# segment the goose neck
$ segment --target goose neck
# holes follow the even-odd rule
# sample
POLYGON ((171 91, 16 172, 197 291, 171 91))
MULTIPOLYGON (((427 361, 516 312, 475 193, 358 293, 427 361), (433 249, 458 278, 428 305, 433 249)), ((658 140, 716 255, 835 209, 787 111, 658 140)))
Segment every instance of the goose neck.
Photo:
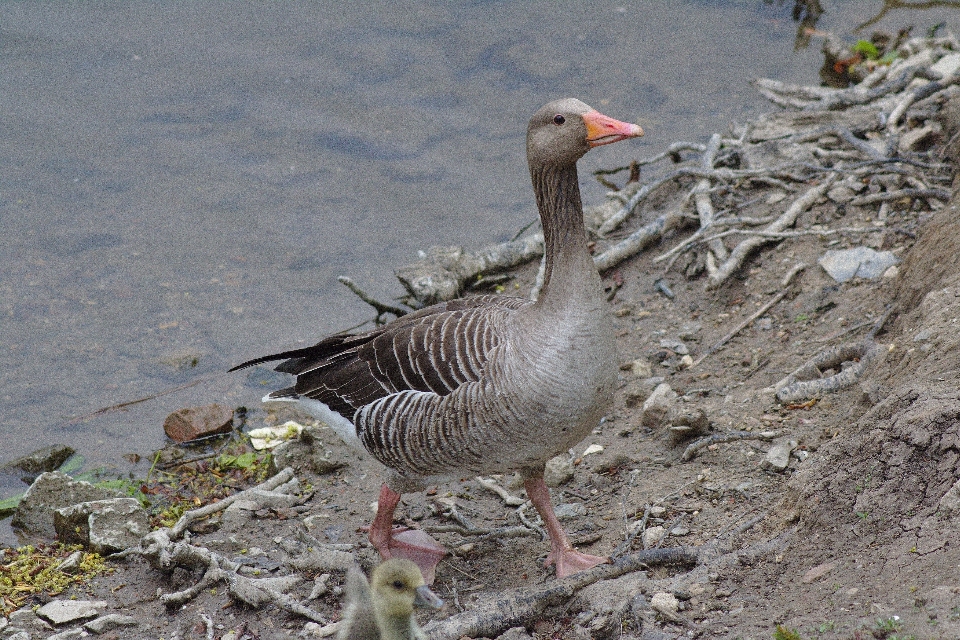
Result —
POLYGON ((587 293, 598 276, 588 249, 576 164, 564 165, 531 165, 530 170, 544 234, 545 262, 544 278, 539 299, 540 305, 555 298, 567 299, 579 292, 587 293))

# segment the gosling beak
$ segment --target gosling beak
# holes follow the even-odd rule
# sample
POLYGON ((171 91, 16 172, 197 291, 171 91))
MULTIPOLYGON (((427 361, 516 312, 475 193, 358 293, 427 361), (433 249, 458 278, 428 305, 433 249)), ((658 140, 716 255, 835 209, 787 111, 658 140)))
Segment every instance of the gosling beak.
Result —
POLYGON ((587 135, 586 140, 591 148, 645 135, 642 129, 639 125, 618 121, 594 110, 586 113, 582 117, 587 129, 587 135))
POLYGON ((427 585, 423 585, 416 588, 415 593, 414 606, 438 609, 442 607, 444 603, 427 585))

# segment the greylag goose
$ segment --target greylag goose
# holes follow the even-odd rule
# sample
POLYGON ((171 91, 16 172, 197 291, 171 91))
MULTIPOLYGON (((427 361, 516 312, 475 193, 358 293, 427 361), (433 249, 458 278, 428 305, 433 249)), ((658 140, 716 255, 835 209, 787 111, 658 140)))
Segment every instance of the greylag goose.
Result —
POLYGON ((373 571, 370 585, 359 569, 355 567, 348 570, 346 584, 346 603, 336 640, 426 640, 427 637, 417 624, 413 616, 414 606, 439 608, 444 604, 425 584, 418 566, 409 560, 396 558, 384 562, 373 571))
POLYGON ((555 564, 558 578, 609 560, 575 551, 555 515, 543 476, 545 460, 568 450, 591 432, 611 403, 616 381, 614 338, 598 274, 588 250, 576 164, 590 148, 644 135, 641 127, 608 118, 577 99, 566 99, 548 103, 531 117, 527 133, 527 158, 544 234, 546 271, 537 301, 491 294, 449 301, 418 310, 366 333, 332 335, 316 345, 250 360, 231 370, 285 358, 275 370, 297 375, 295 386, 268 393, 264 401, 293 400, 329 425, 348 443, 366 451, 392 471, 380 490, 377 512, 368 537, 383 558, 406 557, 418 563, 429 583, 445 550, 422 531, 393 527, 393 516, 402 492, 422 489, 425 480, 520 470, 528 496, 542 518, 552 543, 545 565, 555 564))

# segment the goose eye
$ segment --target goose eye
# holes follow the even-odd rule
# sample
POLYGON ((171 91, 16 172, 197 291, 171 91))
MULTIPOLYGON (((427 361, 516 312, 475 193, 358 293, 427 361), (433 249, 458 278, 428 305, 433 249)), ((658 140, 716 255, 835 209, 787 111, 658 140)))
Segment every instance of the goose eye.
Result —
POLYGON ((556 125, 561 125, 565 123, 565 119, 563 115, 558 114, 554 116, 553 121, 556 125))
POLYGON ((398 590, 402 590, 404 588, 404 584, 403 581, 399 580, 395 580, 392 584, 393 587, 398 590))

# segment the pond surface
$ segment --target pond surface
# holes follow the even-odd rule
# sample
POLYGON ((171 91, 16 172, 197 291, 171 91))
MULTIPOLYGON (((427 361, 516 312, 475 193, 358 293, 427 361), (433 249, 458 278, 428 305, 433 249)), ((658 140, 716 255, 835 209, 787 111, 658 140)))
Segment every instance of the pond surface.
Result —
MULTIPOLYGON (((377 298, 390 299, 402 291, 391 273, 432 244, 462 244, 472 248, 509 238, 537 217, 523 158, 527 117, 549 99, 575 95, 615 118, 642 123, 646 138, 592 151, 580 164, 586 204, 600 203, 604 191, 588 174, 657 153, 676 140, 700 141, 771 108, 748 84, 756 76, 816 84, 820 39, 798 49, 792 2, 417 1, 385 2, 74 3, 12 2, 0 4, 0 398, 0 462, 58 441, 73 445, 91 465, 117 464, 126 452, 146 453, 163 445, 162 420, 179 407, 211 403, 257 406, 264 389, 248 386, 248 376, 224 372, 244 359, 308 343, 371 318, 371 309, 335 281, 347 274, 377 298), (89 415, 106 407, 174 390, 179 390, 102 415, 89 415)), ((856 39, 850 28, 880 10, 881 2, 828 2, 816 28, 856 39)), ((916 23, 918 33, 943 20, 960 28, 956 8, 892 12, 877 25, 890 29, 916 23)))

